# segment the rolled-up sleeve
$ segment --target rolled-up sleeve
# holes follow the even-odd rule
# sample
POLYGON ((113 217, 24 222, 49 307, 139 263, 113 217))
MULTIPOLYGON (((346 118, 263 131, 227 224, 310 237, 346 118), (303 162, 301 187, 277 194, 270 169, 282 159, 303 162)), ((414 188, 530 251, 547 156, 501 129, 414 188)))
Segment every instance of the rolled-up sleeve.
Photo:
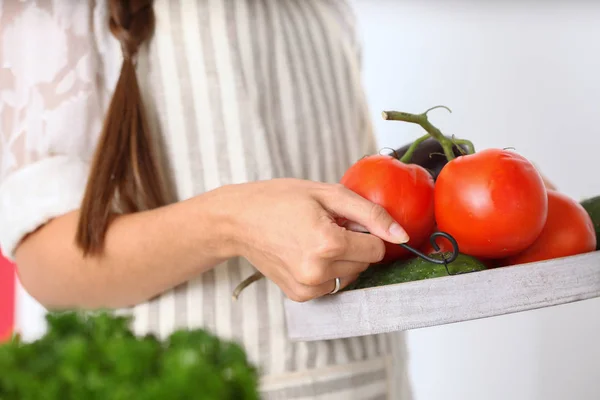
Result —
POLYGON ((93 42, 89 2, 58 2, 50 0, 42 0, 35 2, 4 2, 0 11, 0 247, 6 257, 13 259, 16 248, 24 237, 54 218, 79 208, 88 177, 89 164, 101 125, 101 110, 98 92, 97 56, 93 42))

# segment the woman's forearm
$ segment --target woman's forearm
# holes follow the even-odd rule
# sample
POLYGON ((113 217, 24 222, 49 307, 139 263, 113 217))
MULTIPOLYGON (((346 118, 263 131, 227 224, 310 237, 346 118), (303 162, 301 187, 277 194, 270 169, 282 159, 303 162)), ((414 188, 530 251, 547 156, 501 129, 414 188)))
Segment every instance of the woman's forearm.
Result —
POLYGON ((234 255, 229 233, 232 228, 228 216, 222 212, 216 192, 210 192, 195 198, 155 210, 116 217, 108 230, 105 250, 102 256, 84 257, 74 241, 79 212, 73 212, 55 219, 27 237, 18 248, 15 255, 21 282, 29 293, 45 306, 52 309, 71 308, 116 308, 130 306, 147 300, 211 268, 234 255))

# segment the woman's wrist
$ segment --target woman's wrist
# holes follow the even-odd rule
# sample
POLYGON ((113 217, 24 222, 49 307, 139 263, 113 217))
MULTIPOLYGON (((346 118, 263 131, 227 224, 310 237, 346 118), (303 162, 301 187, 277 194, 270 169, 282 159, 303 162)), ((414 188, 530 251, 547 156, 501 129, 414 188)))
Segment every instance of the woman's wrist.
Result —
POLYGON ((242 199, 237 199, 237 193, 238 185, 226 185, 191 199, 186 205, 190 210, 185 212, 188 224, 193 224, 192 228, 198 241, 204 243, 215 257, 220 260, 225 260, 242 255, 241 247, 244 240, 241 234, 238 205, 242 199))

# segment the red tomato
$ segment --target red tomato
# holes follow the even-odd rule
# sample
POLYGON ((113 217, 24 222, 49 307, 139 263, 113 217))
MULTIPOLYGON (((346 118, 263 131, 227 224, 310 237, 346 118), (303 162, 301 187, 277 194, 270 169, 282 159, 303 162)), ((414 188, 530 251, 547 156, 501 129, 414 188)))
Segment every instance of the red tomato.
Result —
MULTIPOLYGON (((414 247, 418 247, 427 239, 434 229, 434 182, 432 176, 423 168, 417 165, 403 163, 391 156, 379 155, 372 155, 363 158, 350 167, 340 181, 341 184, 374 203, 381 205, 406 231, 410 238, 408 244, 414 247)), ((387 250, 385 258, 382 262, 389 262, 412 254, 397 245, 386 242, 387 250)))
POLYGON ((549 189, 548 194, 548 215, 546 224, 540 235, 534 243, 522 253, 504 260, 503 265, 513 265, 564 257, 595 251, 597 240, 593 223, 589 215, 581 205, 570 197, 549 189))
POLYGON ((533 165, 523 157, 513 152, 497 149, 488 149, 469 155, 456 158, 445 166, 438 177, 435 190, 435 216, 439 230, 450 234, 457 240, 461 252, 479 258, 495 259, 508 257, 519 253, 527 248, 537 239, 545 224, 547 216, 547 192, 542 178, 533 165))

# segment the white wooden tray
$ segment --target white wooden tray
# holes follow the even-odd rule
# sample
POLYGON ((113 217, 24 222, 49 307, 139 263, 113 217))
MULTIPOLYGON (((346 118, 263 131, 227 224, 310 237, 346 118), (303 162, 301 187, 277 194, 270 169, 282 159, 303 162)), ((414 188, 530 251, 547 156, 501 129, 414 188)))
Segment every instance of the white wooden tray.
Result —
POLYGON ((303 303, 299 303, 286 299, 285 306, 288 336, 293 341, 311 341, 350 337, 435 326, 508 314, 579 301, 600 296, 600 251, 541 262, 520 265, 379 287, 349 291, 303 303))

